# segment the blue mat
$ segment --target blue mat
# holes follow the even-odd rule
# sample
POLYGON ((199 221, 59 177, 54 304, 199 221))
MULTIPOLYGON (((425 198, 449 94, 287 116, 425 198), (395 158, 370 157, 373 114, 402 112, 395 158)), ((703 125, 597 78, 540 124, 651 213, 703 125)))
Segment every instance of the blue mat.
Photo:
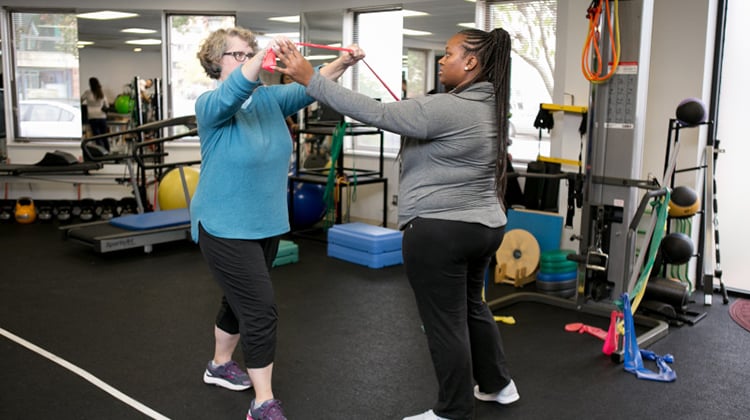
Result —
POLYGON ((169 227, 190 224, 190 216, 187 207, 181 209, 165 210, 139 214, 135 214, 116 217, 110 220, 110 224, 124 229, 133 230, 144 230, 169 227))
POLYGON ((563 224, 563 218, 553 213, 516 209, 509 209, 507 212, 507 222, 505 230, 507 232, 513 229, 522 229, 531 233, 537 241, 541 252, 560 249, 563 224))

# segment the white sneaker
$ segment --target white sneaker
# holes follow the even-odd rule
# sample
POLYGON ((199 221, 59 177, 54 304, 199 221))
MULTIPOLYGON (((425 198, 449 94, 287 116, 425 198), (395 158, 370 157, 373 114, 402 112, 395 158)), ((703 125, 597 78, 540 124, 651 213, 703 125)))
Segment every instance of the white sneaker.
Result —
POLYGON ((511 380, 509 384, 497 393, 488 394, 480 392, 477 384, 474 389, 474 397, 483 401, 496 402, 504 405, 512 403, 520 399, 520 396, 513 380, 511 380))
POLYGON ((450 420, 438 416, 434 413, 432 409, 429 410, 423 413, 413 416, 403 418, 403 420, 450 420))

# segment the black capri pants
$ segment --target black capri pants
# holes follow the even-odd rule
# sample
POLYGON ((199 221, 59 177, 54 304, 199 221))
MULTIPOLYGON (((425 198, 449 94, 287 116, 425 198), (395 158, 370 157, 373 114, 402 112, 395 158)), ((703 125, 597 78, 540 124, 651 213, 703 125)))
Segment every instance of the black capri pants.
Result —
POLYGON ((216 237, 208 233, 199 224, 199 246, 211 272, 223 291, 220 308, 216 320, 216 327, 229 334, 239 334, 246 368, 262 368, 273 362, 275 354, 278 316, 270 274, 270 270, 277 254, 280 236, 256 240, 230 239, 216 237))

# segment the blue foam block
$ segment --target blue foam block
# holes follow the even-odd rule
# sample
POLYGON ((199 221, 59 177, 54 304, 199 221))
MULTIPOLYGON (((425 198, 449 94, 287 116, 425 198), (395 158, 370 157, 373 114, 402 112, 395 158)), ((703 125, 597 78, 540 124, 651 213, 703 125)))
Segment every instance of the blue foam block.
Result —
POLYGON ((395 230, 358 222, 335 225, 328 230, 328 242, 343 247, 374 254, 393 251, 401 251, 402 237, 402 232, 395 230))
POLYGON ((134 214, 116 217, 112 218, 109 223, 117 227, 132 230, 143 230, 161 228, 190 224, 190 216, 187 208, 181 208, 183 209, 164 210, 139 214, 134 214))
POLYGON ((505 230, 507 232, 513 229, 522 229, 528 231, 535 237, 540 247, 541 252, 560 249, 560 244, 562 235, 563 217, 555 214, 536 211, 509 209, 507 212, 507 222, 505 230))
POLYGON ((328 245, 328 256, 365 266, 372 268, 380 268, 388 266, 398 265, 403 263, 403 257, 400 249, 393 251, 378 253, 371 253, 342 246, 329 242, 328 245))

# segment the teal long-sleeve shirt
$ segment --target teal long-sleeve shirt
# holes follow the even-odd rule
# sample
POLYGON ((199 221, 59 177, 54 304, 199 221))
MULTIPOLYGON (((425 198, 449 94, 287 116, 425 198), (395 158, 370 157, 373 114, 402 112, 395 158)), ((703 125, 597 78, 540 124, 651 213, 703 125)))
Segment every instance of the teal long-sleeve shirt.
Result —
POLYGON ((201 94, 195 105, 201 154, 201 169, 198 184, 190 205, 191 233, 194 241, 198 242, 198 223, 213 236, 231 239, 259 239, 279 235, 289 231, 287 192, 289 165, 292 149, 292 141, 284 118, 312 103, 313 99, 306 94, 303 86, 295 84, 263 86, 259 81, 247 81, 239 68, 214 90, 201 94))

